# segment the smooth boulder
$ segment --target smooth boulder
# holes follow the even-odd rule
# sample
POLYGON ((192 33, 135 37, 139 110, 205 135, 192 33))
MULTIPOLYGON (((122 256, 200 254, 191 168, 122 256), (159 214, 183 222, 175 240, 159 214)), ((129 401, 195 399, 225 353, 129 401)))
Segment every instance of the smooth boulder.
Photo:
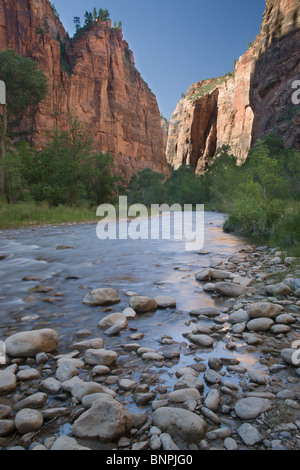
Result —
POLYGON ((207 424, 201 417, 185 409, 169 407, 163 407, 157 409, 153 414, 153 424, 159 428, 162 432, 170 434, 172 438, 182 439, 188 443, 193 443, 198 442, 203 439, 207 431, 207 424))
POLYGON ((141 296, 135 296, 130 299, 130 306, 134 311, 138 313, 142 313, 153 312, 157 310, 158 306, 158 305, 155 299, 147 297, 141 296))
POLYGON ((92 407, 81 415, 74 423, 71 430, 76 438, 99 439, 104 442, 112 442, 128 434, 132 427, 132 418, 129 412, 125 408, 124 406, 110 396, 103 394, 103 396, 93 403, 92 407))
POLYGON ((83 304, 90 306, 108 306, 113 305, 120 302, 120 297, 119 293, 115 289, 109 288, 101 288, 93 290, 91 292, 86 295, 83 301, 83 304))
POLYGON ((228 282, 221 282, 215 284, 214 288, 217 293, 223 296, 230 297, 237 297, 251 293, 255 293, 255 289, 250 287, 246 287, 236 284, 228 282))
POLYGON ((6 352, 9 356, 16 357, 34 357, 38 354, 43 352, 46 353, 53 352, 57 349, 59 341, 59 337, 55 330, 49 329, 43 329, 17 333, 13 335, 6 339, 5 344, 6 352))
POLYGON ((104 318, 98 323, 98 327, 101 329, 107 329, 115 326, 120 328, 121 329, 126 329, 128 325, 128 320, 126 316, 124 314, 120 313, 114 313, 110 315, 109 315, 104 318))
POLYGON ((280 305, 274 304, 267 302, 259 302, 251 305, 248 309, 248 314, 251 319, 262 318, 270 318, 272 319, 277 317, 283 311, 283 307, 280 305))

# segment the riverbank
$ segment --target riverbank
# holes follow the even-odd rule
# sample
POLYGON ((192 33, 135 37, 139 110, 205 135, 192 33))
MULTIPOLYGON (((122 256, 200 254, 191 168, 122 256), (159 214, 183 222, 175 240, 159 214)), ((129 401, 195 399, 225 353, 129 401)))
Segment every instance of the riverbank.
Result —
MULTIPOLYGON (((29 339, 25 330, 41 328, 45 321, 27 317, 5 329, 9 362, 0 369, 1 448, 13 447, 51 449, 69 448, 135 450, 184 449, 188 450, 299 449, 300 407, 299 383, 300 369, 292 359, 296 349, 291 350, 292 345, 299 340, 300 318, 298 282, 300 277, 300 260, 287 258, 281 253, 261 247, 255 248, 243 245, 227 258, 221 254, 208 259, 204 249, 198 256, 198 266, 172 264, 174 272, 180 271, 190 284, 194 285, 195 308, 185 309, 178 291, 177 299, 169 284, 160 283, 156 286, 164 289, 156 294, 140 286, 138 292, 123 291, 121 281, 112 288, 92 293, 86 285, 80 296, 85 309, 85 325, 98 324, 98 331, 82 326, 70 337, 68 330, 62 330, 58 315, 63 311, 58 302, 66 287, 61 282, 61 294, 51 287, 51 279, 28 279, 23 283, 34 282, 30 296, 35 296, 39 306, 47 299, 54 304, 53 318, 48 315, 41 348, 40 332, 29 339), (106 426, 107 416, 103 419, 103 408, 109 409, 110 427, 106 426), (209 305, 197 292, 196 288, 211 299, 209 305), (30 345, 31 351, 19 349, 22 344, 30 345), (151 330, 145 330, 144 322, 151 322, 151 330), (174 335, 174 323, 179 331, 174 335), (16 336, 20 332, 24 341, 16 336), (148 295, 141 299, 137 294, 148 295), (29 415, 28 408, 35 411, 29 415)), ((32 311, 43 313, 43 308, 39 308, 32 311)))
POLYGON ((34 228, 49 225, 82 223, 97 222, 98 218, 96 216, 96 208, 86 208, 82 207, 78 208, 65 206, 51 207, 47 204, 38 205, 34 203, 24 203, 8 204, 1 202, 0 205, 0 230, 24 228, 34 228))

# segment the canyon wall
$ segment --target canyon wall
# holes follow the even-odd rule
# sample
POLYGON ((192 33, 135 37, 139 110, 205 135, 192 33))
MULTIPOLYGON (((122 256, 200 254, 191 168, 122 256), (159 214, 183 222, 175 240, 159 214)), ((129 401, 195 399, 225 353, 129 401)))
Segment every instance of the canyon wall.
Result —
POLYGON ((160 114, 156 98, 142 78, 135 66, 133 55, 119 28, 112 28, 110 20, 98 22, 75 40, 69 40, 63 26, 48 0, 0 0, 0 49, 11 48, 24 57, 29 57, 38 62, 48 78, 49 88, 47 99, 33 112, 23 117, 21 128, 35 146, 40 147, 45 141, 47 132, 54 128, 63 129, 65 125, 65 113, 73 112, 90 126, 93 133, 95 151, 111 152, 115 158, 117 170, 124 175, 127 180, 136 172, 146 168, 168 174, 168 166, 165 155, 165 143, 160 121, 160 114))
POLYGON ((300 0, 267 0, 261 30, 254 43, 242 57, 237 61, 234 72, 219 78, 202 81, 193 85, 178 104, 170 121, 167 149, 167 160, 175 169, 183 165, 191 165, 197 173, 202 173, 218 148, 228 145, 240 164, 246 159, 250 149, 258 139, 269 133, 275 132, 283 139, 286 146, 300 148, 300 107, 292 103, 292 83, 300 78, 300 0))

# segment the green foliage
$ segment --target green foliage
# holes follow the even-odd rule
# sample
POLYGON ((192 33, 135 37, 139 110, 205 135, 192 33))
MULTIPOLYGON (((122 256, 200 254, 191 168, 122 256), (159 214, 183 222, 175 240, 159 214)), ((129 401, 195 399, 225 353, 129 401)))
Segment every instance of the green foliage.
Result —
MULTIPOLYGON (((74 17, 73 21, 75 25, 76 32, 73 39, 77 39, 85 33, 92 27, 99 22, 104 22, 110 19, 110 14, 108 9, 104 9, 100 8, 98 12, 95 6, 92 12, 86 11, 84 17, 84 24, 82 27, 80 17, 76 16, 74 17)), ((122 24, 123 23, 119 22, 118 28, 122 29, 122 24)))
POLYGON ((67 130, 62 132, 54 131, 53 135, 48 137, 48 141, 43 150, 38 151, 26 144, 22 143, 13 151, 7 152, 4 165, 6 176, 5 194, 9 202, 32 200, 37 203, 47 202, 51 207, 62 205, 77 206, 87 203, 91 205, 98 205, 104 202, 113 202, 117 189, 117 185, 123 182, 121 178, 113 175, 114 159, 109 153, 93 153, 91 134, 86 125, 79 121, 77 117, 72 114, 66 116, 66 122, 67 130))
POLYGON ((28 58, 24 58, 18 55, 14 50, 9 49, 0 52, 0 80, 4 81, 6 85, 7 96, 8 116, 12 116, 16 117, 29 106, 36 107, 38 103, 45 98, 48 86, 47 83, 47 79, 43 71, 39 68, 37 63, 28 58))
POLYGON ((177 204, 183 205, 186 204, 192 204, 194 205, 202 203, 207 200, 205 187, 203 179, 195 175, 191 167, 183 166, 172 173, 171 177, 165 180, 165 176, 148 168, 133 176, 129 184, 127 195, 130 204, 139 203, 143 204, 149 207, 153 204, 161 204, 165 203, 170 205, 177 204))
POLYGON ((293 149, 285 149, 282 142, 276 135, 269 135, 257 143, 250 152, 247 161, 240 167, 236 166, 234 157, 229 153, 228 148, 224 147, 219 152, 205 177, 209 191, 209 197, 216 207, 229 215, 224 227, 225 231, 235 231, 248 236, 252 236, 257 240, 264 240, 269 241, 293 252, 299 252, 300 230, 300 153, 293 149))

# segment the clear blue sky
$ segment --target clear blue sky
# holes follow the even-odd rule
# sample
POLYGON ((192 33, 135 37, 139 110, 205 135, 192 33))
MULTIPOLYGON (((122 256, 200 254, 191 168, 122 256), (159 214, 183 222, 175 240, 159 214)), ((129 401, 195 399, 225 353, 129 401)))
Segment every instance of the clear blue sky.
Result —
POLYGON ((233 69, 233 62, 246 51, 249 41, 253 42, 259 32, 266 0, 100 0, 52 0, 67 31, 73 36, 74 31, 73 18, 79 16, 83 19, 85 11, 92 11, 94 6, 109 10, 112 21, 122 21, 124 38, 133 51, 137 68, 156 96, 162 113, 169 119, 183 93, 194 83, 203 79, 221 76, 233 69))

